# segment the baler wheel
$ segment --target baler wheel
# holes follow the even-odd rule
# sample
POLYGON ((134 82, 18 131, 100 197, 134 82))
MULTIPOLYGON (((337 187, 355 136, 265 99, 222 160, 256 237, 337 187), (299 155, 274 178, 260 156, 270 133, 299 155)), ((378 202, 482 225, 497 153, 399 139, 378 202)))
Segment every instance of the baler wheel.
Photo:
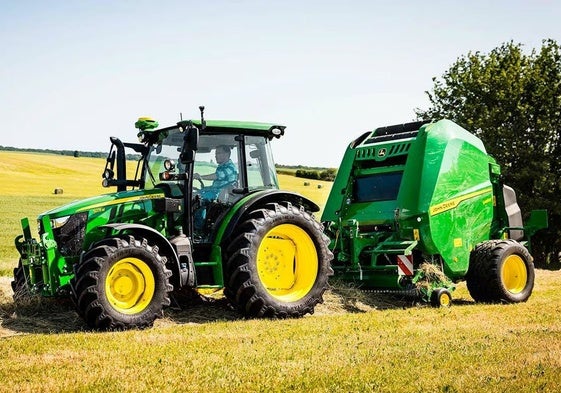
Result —
POLYGON ((438 288, 433 291, 431 295, 431 305, 434 307, 450 307, 452 303, 452 296, 449 290, 445 288, 438 288))
POLYGON ((225 288, 224 292, 229 301, 242 313, 251 317, 271 317, 275 318, 298 317, 314 312, 314 307, 323 301, 322 296, 328 285, 327 280, 333 272, 330 266, 332 255, 327 246, 329 242, 328 238, 323 234, 321 225, 307 212, 288 203, 271 203, 250 213, 247 218, 237 229, 226 251, 225 288))
POLYGON ((475 301, 482 302, 499 302, 514 303, 527 301, 533 290, 535 274, 534 270, 533 259, 526 248, 516 241, 511 239, 505 240, 494 240, 483 243, 477 246, 470 256, 470 266, 466 277, 468 290, 475 301))
POLYGON ((166 259, 160 256, 157 247, 148 245, 147 239, 136 240, 133 236, 121 238, 111 238, 102 240, 85 253, 81 263, 75 267, 75 275, 71 282, 72 296, 78 312, 90 327, 101 330, 117 330, 135 328, 144 328, 152 326, 155 319, 163 315, 163 307, 170 304, 169 292, 174 288, 169 282, 172 272, 165 267, 166 259))

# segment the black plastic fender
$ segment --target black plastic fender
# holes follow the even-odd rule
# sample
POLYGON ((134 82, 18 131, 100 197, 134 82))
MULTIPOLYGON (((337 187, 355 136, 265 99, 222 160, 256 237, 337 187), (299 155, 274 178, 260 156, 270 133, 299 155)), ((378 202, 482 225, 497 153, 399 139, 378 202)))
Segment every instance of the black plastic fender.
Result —
POLYGON ((118 233, 126 232, 132 232, 153 241, 158 247, 162 255, 166 256, 168 260, 166 265, 172 270, 173 274, 171 278, 171 282, 175 289, 181 288, 189 283, 194 283, 195 282, 193 261, 192 256, 188 257, 190 266, 182 267, 180 262, 180 258, 169 240, 158 231, 146 225, 131 223, 113 223, 100 226, 100 228, 109 228, 118 233))
POLYGON ((320 210, 319 206, 309 199, 299 194, 293 192, 281 190, 267 190, 253 193, 242 199, 238 203, 233 206, 235 213, 228 221, 220 224, 221 229, 213 234, 213 243, 220 245, 223 241, 229 239, 237 225, 242 222, 244 217, 247 213, 267 204, 282 201, 287 201, 298 206, 302 206, 308 211, 314 213, 320 210))

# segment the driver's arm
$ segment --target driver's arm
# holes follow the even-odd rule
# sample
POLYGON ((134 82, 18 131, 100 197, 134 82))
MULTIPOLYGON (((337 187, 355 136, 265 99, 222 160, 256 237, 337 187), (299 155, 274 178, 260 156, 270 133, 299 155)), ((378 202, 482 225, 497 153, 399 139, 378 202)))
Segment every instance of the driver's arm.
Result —
POLYGON ((194 175, 193 176, 195 180, 215 180, 216 178, 216 174, 214 173, 203 175, 197 174, 199 173, 194 173, 194 175))

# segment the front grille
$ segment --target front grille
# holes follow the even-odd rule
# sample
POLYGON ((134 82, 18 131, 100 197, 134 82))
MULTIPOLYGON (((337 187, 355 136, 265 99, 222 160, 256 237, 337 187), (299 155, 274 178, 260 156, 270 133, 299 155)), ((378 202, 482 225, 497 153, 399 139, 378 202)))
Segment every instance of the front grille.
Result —
POLYGON ((87 213, 79 213, 70 217, 66 223, 62 226, 53 230, 54 238, 57 243, 59 251, 63 256, 76 256, 81 253, 87 219, 87 213))

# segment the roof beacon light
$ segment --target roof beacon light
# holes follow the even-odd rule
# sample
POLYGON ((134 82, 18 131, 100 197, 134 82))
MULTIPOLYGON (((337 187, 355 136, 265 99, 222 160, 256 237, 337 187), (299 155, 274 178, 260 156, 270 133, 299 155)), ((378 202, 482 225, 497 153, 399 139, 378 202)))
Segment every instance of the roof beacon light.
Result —
POLYGON ((150 117, 139 117, 137 121, 135 123, 135 128, 137 128, 142 131, 154 129, 158 127, 158 122, 152 118, 150 117))

